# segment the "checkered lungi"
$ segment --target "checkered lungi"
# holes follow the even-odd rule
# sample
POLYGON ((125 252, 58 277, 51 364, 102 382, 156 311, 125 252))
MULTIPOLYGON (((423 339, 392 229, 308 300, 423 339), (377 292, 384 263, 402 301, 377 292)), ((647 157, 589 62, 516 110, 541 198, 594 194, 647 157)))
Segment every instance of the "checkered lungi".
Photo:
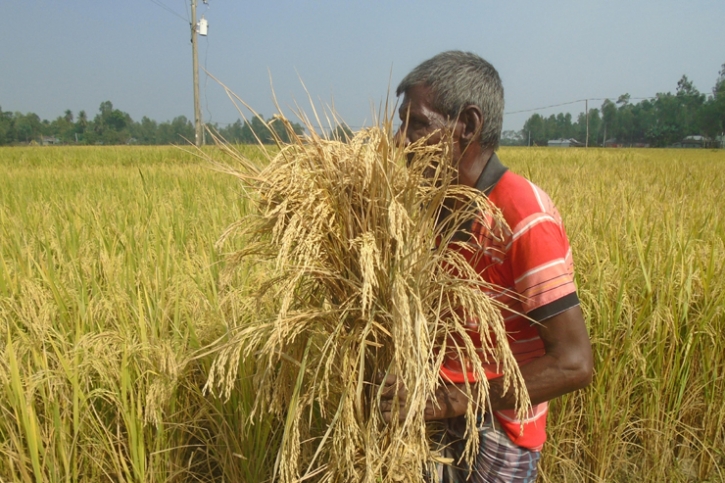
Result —
POLYGON ((515 445, 502 430, 498 428, 494 418, 487 414, 479 429, 480 444, 478 454, 474 462, 474 467, 469 477, 469 469, 461 459, 465 445, 463 438, 465 431, 465 417, 455 418, 447 421, 445 430, 442 434, 443 454, 455 462, 451 465, 437 465, 438 474, 431 480, 437 483, 505 483, 513 482, 520 483, 533 483, 537 476, 537 466, 540 456, 540 452, 526 449, 515 445))

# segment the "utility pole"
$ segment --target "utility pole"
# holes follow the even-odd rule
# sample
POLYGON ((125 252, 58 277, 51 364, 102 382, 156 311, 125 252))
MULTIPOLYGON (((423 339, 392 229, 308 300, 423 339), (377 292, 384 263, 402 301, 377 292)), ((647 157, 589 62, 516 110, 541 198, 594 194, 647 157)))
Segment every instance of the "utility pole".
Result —
POLYGON ((196 8, 197 0, 191 0, 191 37, 193 62, 194 105, 195 127, 195 146, 200 147, 203 143, 204 135, 202 121, 199 91, 198 54, 198 30, 196 16, 196 8))

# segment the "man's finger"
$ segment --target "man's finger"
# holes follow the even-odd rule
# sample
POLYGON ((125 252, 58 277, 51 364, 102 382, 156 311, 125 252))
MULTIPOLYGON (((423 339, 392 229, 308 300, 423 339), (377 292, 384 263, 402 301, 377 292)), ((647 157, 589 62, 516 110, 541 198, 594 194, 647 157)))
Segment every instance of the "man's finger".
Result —
MULTIPOLYGON (((393 408, 383 409, 381 406, 381 410, 380 414, 384 422, 389 424, 393 418, 393 408)), ((404 406, 400 406, 398 410, 397 418, 399 422, 404 422, 407 416, 407 408, 404 406)))
POLYGON ((381 386, 382 387, 381 394, 382 398, 392 398, 397 395, 399 399, 404 400, 407 395, 407 391, 403 383, 394 375, 388 375, 383 382, 381 386))

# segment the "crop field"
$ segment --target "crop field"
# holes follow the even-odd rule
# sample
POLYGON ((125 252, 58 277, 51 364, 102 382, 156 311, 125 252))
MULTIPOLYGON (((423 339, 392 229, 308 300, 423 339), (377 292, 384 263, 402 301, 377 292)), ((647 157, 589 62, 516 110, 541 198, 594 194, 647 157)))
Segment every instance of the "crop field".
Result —
MULTIPOLYGON (((162 147, 14 147, 0 150, 0 482, 146 482, 267 481, 274 467, 280 422, 250 413, 254 390, 250 376, 255 361, 245 361, 228 401, 203 391, 212 358, 207 346, 225 336, 227 324, 241 309, 235 296, 246 284, 244 271, 225 271, 225 254, 238 247, 239 239, 217 246, 221 233, 248 210, 237 180, 183 149, 162 147)), ((502 148, 501 161, 545 189, 559 206, 573 247, 578 286, 595 353, 595 376, 591 387, 553 402, 540 482, 600 482, 725 482, 725 151, 669 150, 502 148)), ((257 148, 243 147, 254 157, 257 148)))

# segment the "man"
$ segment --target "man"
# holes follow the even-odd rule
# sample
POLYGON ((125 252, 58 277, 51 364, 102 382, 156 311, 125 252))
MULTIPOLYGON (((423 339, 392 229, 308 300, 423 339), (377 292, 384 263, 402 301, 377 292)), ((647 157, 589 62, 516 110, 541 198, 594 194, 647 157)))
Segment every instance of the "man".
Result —
MULTIPOLYGON (((503 120, 503 88, 497 72, 489 63, 474 54, 450 50, 422 63, 407 75, 397 88, 397 96, 404 95, 399 112, 402 124, 397 135, 406 145, 429 135, 428 144, 440 142, 444 130, 452 136, 453 160, 457 163, 459 184, 480 188, 501 211, 510 229, 504 241, 488 235, 482 224, 474 223, 470 245, 476 247, 466 256, 488 282, 504 289, 504 293, 490 293, 509 308, 502 310, 511 348, 519 364, 533 407, 523 424, 516 419, 514 394, 503 392, 502 378, 490 378, 490 404, 493 414, 487 413, 480 426, 480 447, 469 482, 534 482, 541 448, 546 438, 545 427, 548 403, 551 399, 587 386, 592 379, 592 356, 590 342, 574 284, 572 255, 559 213, 545 193, 527 180, 507 170, 496 156, 503 120)), ((449 436, 462 438, 467 400, 461 384, 474 376, 465 364, 451 356, 444 363, 441 376, 447 383, 437 393, 437 401, 429 401, 425 416, 429 420, 446 420, 449 436)), ((389 422, 395 400, 399 403, 399 417, 406 417, 405 391, 391 375, 385 382, 380 410, 389 422)), ((464 481, 469 471, 448 468, 438 476, 445 481, 464 481)), ((483 366, 494 373, 496 368, 483 366)))

